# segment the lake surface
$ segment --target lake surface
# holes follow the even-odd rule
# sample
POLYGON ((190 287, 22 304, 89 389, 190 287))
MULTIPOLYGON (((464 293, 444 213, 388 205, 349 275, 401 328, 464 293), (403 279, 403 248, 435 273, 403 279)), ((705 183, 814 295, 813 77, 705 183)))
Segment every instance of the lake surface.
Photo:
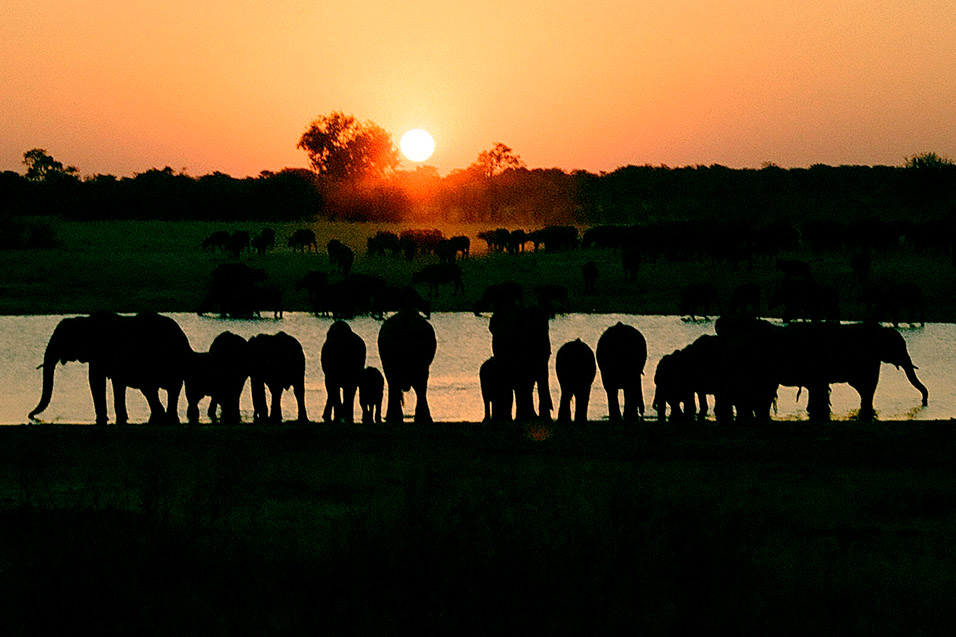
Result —
MULTIPOLYGON (((491 336, 488 330, 489 316, 475 316, 470 313, 435 313, 431 318, 439 344, 429 381, 429 402, 434 420, 444 422, 479 421, 484 417, 478 378, 479 365, 491 354, 491 336)), ((929 420, 956 418, 956 325, 938 323, 919 328, 901 328, 921 379, 930 390, 929 406, 921 407, 919 394, 906 380, 902 371, 884 363, 874 403, 880 419, 929 420)), ((714 334, 713 321, 689 322, 674 316, 641 316, 618 314, 572 314, 555 317, 551 323, 551 392, 556 412, 560 392, 554 373, 554 354, 563 343, 579 337, 594 349, 603 330, 619 321, 639 328, 648 342, 648 359, 644 374, 644 394, 649 416, 656 415, 651 408, 654 371, 661 356, 688 344, 702 334, 714 334)), ((48 338, 62 316, 1 316, 0 321, 0 424, 22 424, 38 401, 41 389, 40 365, 48 338)), ((316 317, 306 313, 286 313, 284 320, 228 320, 181 313, 170 314, 182 327, 196 351, 205 351, 218 333, 228 330, 248 338, 260 333, 288 332, 302 343, 306 356, 306 403, 311 420, 320 420, 326 397, 319 355, 332 319, 316 317)), ((57 368, 52 403, 41 415, 43 422, 92 424, 94 416, 87 378, 87 365, 73 362, 57 368)), ((776 419, 806 420, 806 391, 798 397, 796 388, 780 387, 776 419)), ((381 368, 376 343, 381 321, 359 317, 348 322, 367 344, 367 364, 381 368)), ((853 418, 860 403, 855 391, 843 384, 833 386, 831 397, 834 419, 853 418)), ((592 387, 588 418, 598 420, 607 419, 607 404, 599 373, 592 387)), ((147 403, 138 390, 126 390, 130 422, 145 422, 148 417, 147 403)), ((252 405, 248 382, 241 403, 243 422, 251 422, 252 405)), ((282 410, 287 416, 295 413, 294 398, 286 391, 282 410)), ((406 418, 413 412, 415 397, 411 391, 406 396, 406 418)), ((180 418, 185 422, 186 400, 180 397, 180 418)), ((112 423, 112 396, 107 396, 112 423)), ((205 423, 205 400, 200 408, 205 423)))

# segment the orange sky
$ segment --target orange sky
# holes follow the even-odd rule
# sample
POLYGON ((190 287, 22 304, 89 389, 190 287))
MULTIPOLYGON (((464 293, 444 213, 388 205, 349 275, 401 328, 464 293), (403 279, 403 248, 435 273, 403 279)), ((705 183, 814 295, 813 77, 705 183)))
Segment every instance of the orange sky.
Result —
POLYGON ((956 159, 956 3, 951 0, 804 0, 798 3, 761 0, 644 0, 431 2, 376 0, 349 2, 222 0, 93 0, 37 3, 4 0, 0 25, 0 170, 23 171, 22 154, 37 146, 84 173, 128 174, 168 165, 196 176, 217 170, 239 177, 308 163, 295 144, 312 118, 338 109, 384 126, 397 141, 408 128, 421 127, 433 133, 438 148, 429 163, 444 173, 467 165, 498 140, 511 146, 531 166, 602 171, 628 164, 759 166, 767 160, 786 167, 825 164, 901 164, 906 156, 929 150, 956 159))

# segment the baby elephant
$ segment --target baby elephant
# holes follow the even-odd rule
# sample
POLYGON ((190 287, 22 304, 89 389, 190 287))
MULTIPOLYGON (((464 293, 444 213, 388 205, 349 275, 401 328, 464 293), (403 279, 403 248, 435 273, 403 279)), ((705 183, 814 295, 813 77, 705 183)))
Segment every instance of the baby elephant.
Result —
POLYGON ((359 400, 362 410, 362 423, 369 424, 382 422, 381 408, 383 403, 384 385, 384 377, 378 369, 373 367, 366 367, 361 376, 359 387, 359 400))

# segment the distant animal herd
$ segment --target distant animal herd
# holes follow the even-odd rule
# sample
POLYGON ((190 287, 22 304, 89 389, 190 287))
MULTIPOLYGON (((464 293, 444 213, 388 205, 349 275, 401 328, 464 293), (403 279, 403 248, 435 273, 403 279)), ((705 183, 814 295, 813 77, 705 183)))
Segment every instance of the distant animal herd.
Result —
MULTIPOLYGON (((873 260, 891 259, 898 250, 956 255, 950 237, 937 237, 925 225, 871 222, 861 227, 819 222, 806 224, 800 229, 780 221, 762 229, 732 224, 669 223, 645 226, 594 226, 582 231, 573 226, 548 226, 532 231, 498 228, 476 233, 490 254, 560 253, 581 249, 614 251, 625 281, 636 281, 644 264, 661 260, 706 263, 751 271, 757 261, 770 262, 779 277, 770 291, 741 274, 743 281, 723 295, 712 280, 684 281, 673 311, 691 319, 721 316, 756 316, 772 313, 788 321, 840 321, 844 316, 841 305, 850 291, 819 280, 813 270, 820 254, 846 255, 846 267, 856 285, 852 300, 866 321, 925 323, 927 301, 919 281, 870 281, 873 260), (804 247, 814 257, 795 259, 785 253, 804 247)), ((403 286, 390 283, 381 275, 354 271, 357 251, 335 237, 324 244, 329 269, 305 269, 296 280, 294 291, 269 285, 267 272, 239 259, 245 251, 262 255, 277 248, 276 231, 265 227, 258 232, 217 230, 201 241, 204 249, 233 255, 234 262, 220 264, 211 272, 207 289, 197 311, 235 318, 259 317, 264 310, 280 319, 285 298, 294 293, 315 314, 346 319, 361 315, 379 316, 406 307, 429 314, 432 300, 447 290, 454 296, 464 292, 466 283, 461 262, 473 254, 471 238, 463 235, 446 237, 437 229, 411 229, 400 232, 380 231, 366 239, 365 254, 368 258, 400 259, 410 263, 423 261, 403 286)), ((532 290, 541 305, 551 304, 553 313, 571 310, 568 286, 543 281, 532 290)), ((604 258, 600 267, 594 259, 584 262, 577 274, 585 297, 599 295, 601 270, 609 261, 604 258)), ((320 250, 315 232, 307 227, 293 230, 285 242, 291 252, 319 254, 320 250)))

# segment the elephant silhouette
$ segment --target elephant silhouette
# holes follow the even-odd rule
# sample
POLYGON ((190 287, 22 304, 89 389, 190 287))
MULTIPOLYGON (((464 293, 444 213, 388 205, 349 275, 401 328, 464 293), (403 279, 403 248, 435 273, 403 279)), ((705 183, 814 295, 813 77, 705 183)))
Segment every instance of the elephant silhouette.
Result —
POLYGON ((558 415, 558 422, 571 422, 571 408, 572 398, 575 404, 574 417, 574 423, 583 423, 587 421, 587 413, 591 387, 596 374, 596 364, 594 354, 589 346, 578 338, 561 346, 555 356, 555 369, 560 388, 560 401, 558 415))
POLYGON ((382 423, 382 407, 385 381, 381 372, 376 367, 366 367, 362 374, 359 386, 359 400, 362 410, 362 422, 366 424, 382 423))
POLYGON ((479 367, 479 380, 484 410, 484 422, 506 422, 512 419, 513 391, 506 381, 507 375, 498 359, 490 357, 479 367))
POLYGON ((548 365, 551 354, 548 311, 542 307, 507 307, 494 312, 489 323, 489 330, 492 335, 492 352, 505 374, 504 383, 513 392, 515 399, 515 418, 520 421, 538 419, 550 420, 553 406, 548 385, 549 381, 548 365), (535 411, 533 398, 535 386, 538 393, 538 412, 535 411))
POLYGON ((305 399, 304 383, 305 375, 305 356, 301 345, 298 340, 284 332, 273 334, 259 334, 248 340, 249 358, 249 369, 254 411, 253 421, 257 423, 282 423, 281 395, 285 389, 292 388, 297 404, 297 419, 301 424, 308 421, 305 399), (267 386, 271 396, 271 409, 266 401, 265 392, 267 386))
POLYGON ((337 239, 332 239, 327 244, 326 248, 331 265, 344 276, 348 276, 351 272, 355 255, 353 250, 337 239))
POLYGON ((354 422, 353 411, 356 392, 361 382, 365 368, 366 348, 364 340, 358 335, 354 333, 348 323, 338 320, 331 325, 321 350, 321 365, 325 380, 327 399, 322 419, 327 422, 334 421, 350 423, 354 422))
POLYGON ((738 421, 748 421, 757 418, 763 420, 769 419, 770 408, 776 395, 777 384, 761 367, 765 354, 758 341, 738 335, 719 334, 702 336, 684 348, 661 358, 655 373, 655 395, 653 404, 661 421, 666 418, 666 409, 670 407, 672 420, 692 419, 696 413, 699 420, 704 420, 708 412, 707 394, 715 397, 714 412, 718 423, 730 423, 736 417, 738 421), (696 395, 699 408, 694 401, 696 395))
POLYGON ((456 263, 439 263, 427 265, 412 275, 412 284, 426 283, 428 287, 429 298, 440 292, 441 286, 447 284, 452 285, 454 295, 464 291, 461 267, 456 263))
POLYGON ((641 332, 632 326, 619 322, 604 331, 597 342, 596 359, 601 372, 602 384, 607 395, 609 419, 612 423, 622 419, 618 391, 623 392, 624 402, 624 420, 633 421, 644 415, 645 409, 642 385, 642 377, 647 355, 647 347, 645 338, 641 332))
POLYGON ((757 376, 780 385, 806 388, 809 393, 807 411, 810 418, 824 420, 830 419, 829 390, 831 383, 848 383, 860 396, 859 418, 866 420, 875 417, 873 399, 879 379, 881 364, 888 363, 902 369, 908 381, 920 394, 923 407, 928 404, 928 390, 918 378, 903 337, 896 329, 868 323, 843 325, 837 324, 795 324, 779 326, 758 320, 728 321, 720 318, 716 326, 718 335, 735 335, 761 352, 761 358, 757 367, 757 376))
POLYGON ((249 373, 249 361, 248 342, 242 337, 225 330, 215 338, 207 352, 194 352, 185 380, 185 392, 187 399, 187 416, 189 423, 196 424, 199 418, 199 402, 206 397, 211 397, 207 413, 211 422, 219 422, 233 424, 240 424, 240 397, 249 373))
POLYGON ((429 370, 437 349, 437 341, 434 329, 430 323, 417 312, 403 310, 386 319, 381 326, 377 340, 382 367, 388 388, 388 398, 386 414, 386 422, 403 423, 403 393, 413 388, 417 397, 414 418, 415 423, 428 423, 432 421, 427 399, 427 389, 429 370))
POLYGON ((288 247, 294 251, 300 252, 311 251, 317 251, 317 241, 315 233, 311 229, 301 228, 294 231, 288 240, 288 247))
POLYGON ((106 403, 106 380, 111 379, 114 399, 115 422, 120 425, 127 424, 126 387, 138 388, 147 400, 150 411, 149 423, 178 423, 178 400, 193 351, 184 332, 173 319, 154 313, 143 313, 129 317, 107 312, 82 317, 67 318, 60 321, 51 336, 44 353, 42 392, 40 400, 28 417, 32 419, 48 407, 54 387, 54 374, 57 363, 76 361, 89 364, 89 382, 97 425, 104 425, 108 423, 106 403), (160 388, 167 392, 167 405, 165 410, 158 396, 160 388))
POLYGON ((232 318, 251 318, 258 315, 259 305, 264 300, 278 313, 281 308, 281 294, 275 287, 270 294, 279 293, 278 307, 274 298, 262 300, 262 290, 271 290, 267 288, 261 288, 260 284, 268 279, 265 270, 249 266, 244 263, 228 263, 217 266, 211 273, 211 283, 198 311, 200 315, 210 311, 217 311, 220 315, 232 318))

